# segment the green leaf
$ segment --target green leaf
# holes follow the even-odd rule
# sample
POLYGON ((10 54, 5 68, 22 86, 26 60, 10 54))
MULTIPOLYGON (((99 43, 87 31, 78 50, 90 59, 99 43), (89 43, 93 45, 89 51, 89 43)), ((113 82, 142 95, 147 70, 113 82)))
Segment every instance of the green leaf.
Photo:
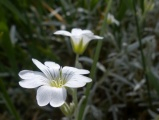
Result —
POLYGON ((133 5, 132 7, 133 3, 132 5, 132 0, 121 0, 119 7, 119 11, 118 9, 119 13, 118 11, 118 17, 117 17, 120 21, 124 16, 125 18, 125 14, 128 9, 131 9, 129 10, 133 9, 133 5))
POLYGON ((0 4, 1 4, 9 10, 10 12, 14 14, 14 16, 19 17, 17 18, 21 20, 25 23, 27 23, 24 16, 20 13, 18 9, 8 0, 0 0, 0 4))
POLYGON ((3 49, 5 53, 8 58, 9 63, 11 68, 10 71, 15 72, 13 73, 17 78, 17 65, 15 57, 14 48, 11 42, 8 28, 5 22, 0 22, 0 31, 3 32, 3 35, 2 35, 0 40, 1 46, 3 49))

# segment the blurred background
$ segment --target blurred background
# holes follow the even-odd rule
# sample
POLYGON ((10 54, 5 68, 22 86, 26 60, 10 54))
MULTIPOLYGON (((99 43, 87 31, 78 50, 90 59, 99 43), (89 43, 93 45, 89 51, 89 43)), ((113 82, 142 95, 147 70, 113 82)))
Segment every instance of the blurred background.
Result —
MULTIPOLYGON (((55 36, 53 33, 58 30, 65 30, 69 31, 73 28, 89 29, 96 34, 104 37, 100 53, 95 76, 91 91, 89 96, 91 100, 87 106, 85 112, 85 120, 159 120, 158 112, 159 113, 159 0, 74 0, 39 0, 35 1, 31 0, 0 0, 0 120, 18 120, 19 116, 21 120, 61 120, 64 116, 58 108, 53 108, 49 106, 41 107, 38 106, 36 100, 36 89, 29 90, 20 87, 18 83, 20 80, 18 72, 25 69, 30 70, 38 70, 30 59, 35 58, 42 62, 47 61, 54 61, 64 66, 68 65, 74 67, 75 55, 72 50, 69 37, 55 36), (108 13, 115 17, 104 19, 108 13), (108 3, 112 1, 109 10, 108 7, 108 3)), ((97 40, 91 41, 83 55, 80 56, 79 60, 83 68, 90 70, 93 62, 94 53, 95 53, 98 42, 97 40)), ((79 100, 84 93, 85 88, 80 88, 78 91, 79 100)))

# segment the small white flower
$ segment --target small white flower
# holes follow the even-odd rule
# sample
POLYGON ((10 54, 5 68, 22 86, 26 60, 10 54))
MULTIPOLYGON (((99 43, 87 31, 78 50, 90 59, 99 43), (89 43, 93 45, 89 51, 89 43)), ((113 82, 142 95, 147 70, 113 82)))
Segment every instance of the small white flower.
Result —
POLYGON ((112 24, 113 23, 117 25, 118 27, 120 23, 118 23, 120 22, 116 20, 112 14, 108 13, 107 20, 108 24, 112 24))
POLYGON ((104 38, 93 34, 90 30, 82 30, 78 28, 73 28, 75 29, 72 29, 71 33, 67 31, 63 30, 56 31, 54 34, 60 35, 69 36, 71 37, 71 41, 74 52, 78 54, 82 54, 86 48, 89 42, 93 39, 102 39, 104 38))
POLYGON ((37 60, 36 59, 32 59, 33 62, 42 72, 35 71, 25 70, 20 71, 19 74, 20 78, 23 79, 23 80, 19 82, 20 86, 26 88, 36 88, 38 87, 37 91, 37 95, 36 98, 39 106, 44 106, 50 103, 50 105, 54 107, 58 107, 64 104, 65 101, 67 96, 66 89, 66 87, 75 88, 82 87, 87 83, 92 81, 91 79, 82 75, 83 74, 88 74, 89 72, 88 70, 80 69, 75 68, 66 66, 62 68, 57 64, 53 62, 47 61, 43 64, 37 60))

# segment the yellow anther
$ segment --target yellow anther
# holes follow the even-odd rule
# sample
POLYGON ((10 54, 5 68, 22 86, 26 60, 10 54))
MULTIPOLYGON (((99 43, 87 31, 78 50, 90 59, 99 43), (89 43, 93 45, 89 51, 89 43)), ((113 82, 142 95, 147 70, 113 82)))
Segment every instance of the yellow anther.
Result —
POLYGON ((64 81, 60 79, 56 80, 52 80, 50 83, 51 86, 54 87, 60 88, 61 87, 64 85, 64 81))

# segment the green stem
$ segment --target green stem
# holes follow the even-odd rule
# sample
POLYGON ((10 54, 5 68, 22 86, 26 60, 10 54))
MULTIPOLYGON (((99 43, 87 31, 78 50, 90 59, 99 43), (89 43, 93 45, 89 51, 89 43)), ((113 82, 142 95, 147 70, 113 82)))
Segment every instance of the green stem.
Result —
MULTIPOLYGON (((77 90, 75 89, 73 89, 73 94, 72 94, 74 105, 75 103, 75 108, 74 117, 76 117, 78 113, 77 112, 77 108, 76 110, 78 103, 77 94, 77 90)), ((78 68, 78 64, 79 54, 76 54, 75 63, 75 67, 78 68)))
POLYGON ((141 56, 142 64, 145 76, 147 88, 148 92, 147 91, 148 97, 148 102, 150 107, 152 106, 151 102, 152 103, 151 101, 150 88, 148 77, 146 68, 146 64, 144 55, 143 51, 142 47, 143 49, 142 45, 141 36, 140 27, 138 21, 136 8, 136 4, 135 0, 133 0, 133 6, 135 17, 136 27, 138 39, 140 52, 141 56))
POLYGON ((76 54, 75 63, 75 67, 78 68, 78 64, 79 54, 76 54))
POLYGON ((77 96, 77 90, 75 89, 73 89, 73 94, 72 98, 73 96, 73 101, 75 105, 76 107, 78 103, 77 96))
POLYGON ((86 97, 84 96, 82 96, 78 104, 75 116, 75 120, 78 120, 78 114, 80 110, 80 107, 83 103, 86 97))
MULTIPOLYGON (((97 46, 97 50, 96 48, 95 55, 93 61, 93 66, 92 64, 90 76, 93 80, 94 79, 96 70, 96 65, 99 58, 100 51, 102 46, 102 42, 103 41, 99 40, 97 46)), ((92 84, 92 82, 87 85, 85 93, 86 97, 86 98, 80 108, 80 110, 78 114, 78 119, 76 120, 82 120, 83 116, 83 115, 85 111, 86 106, 89 99, 89 95, 92 84)), ((105 31, 105 28, 107 28, 107 24, 106 23, 107 19, 107 15, 111 7, 112 1, 113 0, 109 0, 107 8, 105 12, 105 16, 103 22, 101 30, 100 35, 103 35, 105 31)))
MULTIPOLYGON (((76 107, 78 103, 77 96, 77 90, 75 89, 73 89, 73 100, 75 104, 76 107)), ((79 54, 76 54, 75 65, 76 68, 78 68, 78 64, 79 54)))
POLYGON ((2 80, 0 78, 0 88, 2 91, 2 95, 7 106, 9 110, 13 115, 16 120, 20 120, 19 114, 17 113, 16 109, 11 101, 11 100, 6 90, 2 80))
POLYGON ((144 4, 144 0, 140 0, 140 4, 142 11, 142 15, 145 11, 144 4))

